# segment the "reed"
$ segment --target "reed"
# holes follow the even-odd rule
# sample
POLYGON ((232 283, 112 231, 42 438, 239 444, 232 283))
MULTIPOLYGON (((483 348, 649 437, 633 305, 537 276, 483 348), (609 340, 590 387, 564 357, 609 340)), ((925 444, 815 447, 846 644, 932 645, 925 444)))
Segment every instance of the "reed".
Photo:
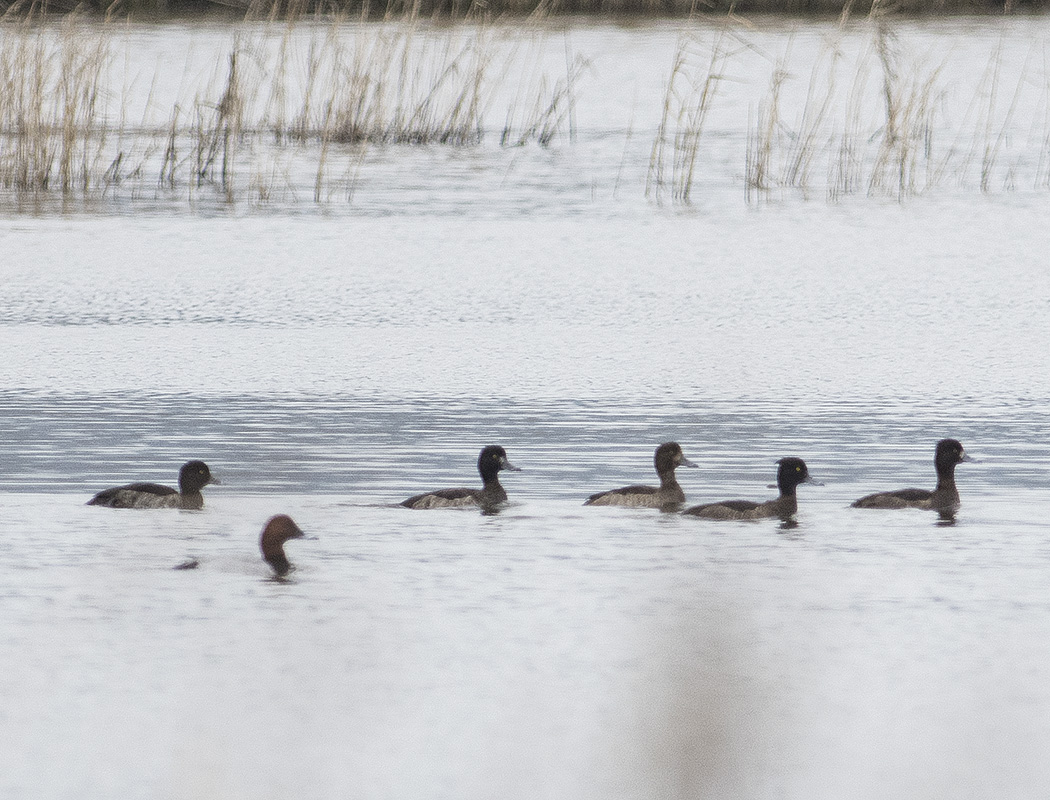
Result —
POLYGON ((878 141, 878 149, 868 182, 869 194, 889 194, 900 198, 921 192, 929 186, 929 181, 922 178, 933 156, 934 103, 940 66, 929 70, 914 64, 904 66, 895 38, 886 25, 879 23, 875 29, 875 48, 882 71, 882 92, 884 99, 885 118, 878 141))
POLYGON ((833 202, 855 194, 861 190, 863 184, 865 137, 862 118, 865 101, 864 89, 868 83, 870 70, 867 61, 862 61, 852 79, 849 90, 845 99, 842 129, 832 137, 834 151, 828 166, 827 199, 833 202))
POLYGON ((541 76, 539 84, 531 93, 530 99, 522 106, 512 105, 508 110, 506 120, 500 136, 500 144, 506 146, 522 146, 533 141, 545 147, 549 147, 556 138, 564 133, 571 142, 575 139, 575 128, 572 120, 575 97, 574 88, 590 63, 582 56, 573 56, 567 52, 567 63, 566 74, 551 84, 545 76, 541 76))
POLYGON ((779 148, 779 139, 782 123, 780 115, 782 86, 789 76, 785 63, 785 57, 780 57, 771 73, 767 95, 759 105, 757 115, 749 118, 749 122, 745 162, 745 196, 748 201, 753 201, 770 192, 779 181, 773 162, 774 154, 779 148))
POLYGON ((724 79, 724 69, 733 52, 732 44, 736 37, 730 17, 716 32, 710 44, 692 35, 680 35, 674 54, 664 94, 661 117, 651 150, 645 188, 645 196, 659 203, 669 195, 673 203, 687 204, 691 202, 696 168, 706 121, 720 84, 724 79))

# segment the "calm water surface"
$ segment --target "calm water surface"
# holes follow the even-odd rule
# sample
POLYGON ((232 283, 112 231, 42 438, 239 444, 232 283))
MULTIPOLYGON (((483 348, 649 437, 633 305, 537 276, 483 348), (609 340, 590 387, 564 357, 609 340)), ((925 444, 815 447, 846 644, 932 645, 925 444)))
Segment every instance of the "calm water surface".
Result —
POLYGON ((1045 196, 944 193, 899 204, 864 199, 837 207, 791 200, 752 210, 728 187, 685 212, 569 195, 537 181, 503 204, 466 203, 444 173, 420 171, 415 151, 385 165, 391 182, 413 180, 422 191, 398 210, 382 199, 340 215, 289 209, 260 214, 14 216, 1 223, 0 498, 5 516, 0 625, 0 797, 73 798, 643 798, 1040 797, 1050 779, 1050 519, 1050 324, 1045 196), (798 523, 714 523, 654 512, 581 507, 590 492, 653 479, 652 449, 673 438, 700 467, 678 473, 690 501, 771 497, 776 458, 798 454, 825 485, 801 487, 798 523), (933 442, 954 435, 978 461, 957 470, 963 507, 954 527, 919 512, 864 512, 847 507, 861 493, 907 486, 933 487, 933 442), (172 482, 183 460, 202 457, 220 477, 201 512, 123 512, 84 506, 93 491, 132 479, 172 482), (475 484, 478 449, 498 441, 524 471, 504 477, 512 504, 497 516, 461 510, 410 512, 394 504, 423 489, 475 484), (289 512, 311 536, 289 544, 292 580, 271 581, 256 551, 260 525, 275 512, 289 512), (170 569, 192 555, 202 566, 189 573, 170 569))

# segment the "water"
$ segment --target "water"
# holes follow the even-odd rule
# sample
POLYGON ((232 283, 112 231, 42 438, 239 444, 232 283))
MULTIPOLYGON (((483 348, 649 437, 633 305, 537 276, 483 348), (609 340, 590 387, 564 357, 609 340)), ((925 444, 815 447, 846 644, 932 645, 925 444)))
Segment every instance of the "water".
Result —
MULTIPOLYGON (((390 797, 763 798, 1042 796, 1050 734, 1047 496, 1050 467, 1045 196, 1025 191, 985 194, 957 188, 897 203, 859 197, 837 206, 791 196, 749 207, 737 182, 719 177, 685 210, 607 191, 624 151, 621 137, 582 144, 504 152, 390 148, 367 167, 387 187, 336 210, 293 204, 205 211, 184 199, 162 214, 122 197, 97 213, 10 215, 1 226, 0 499, 6 517, 0 623, 0 798, 390 797), (798 525, 711 522, 640 510, 581 507, 590 492, 651 480, 654 446, 673 438, 700 467, 678 473, 690 501, 770 497, 777 457, 800 455, 824 486, 801 486, 798 525), (979 462, 958 467, 962 511, 950 528, 926 513, 854 511, 848 502, 876 489, 933 486, 933 443, 954 435, 979 462), (204 458, 224 484, 206 488, 203 512, 120 512, 83 505, 95 490, 130 480, 173 481, 186 458, 204 458), (498 441, 524 471, 504 476, 512 505, 494 517, 462 510, 410 512, 395 503, 423 489, 475 484, 478 449, 498 441), (271 581, 256 546, 264 520, 289 512, 311 537, 289 543, 291 581, 271 581), (512 168, 530 179, 501 185, 492 175, 512 168), (190 556, 202 561, 191 573, 170 569, 190 556)), ((624 30, 595 27, 572 41, 597 64, 632 40, 674 42, 671 28, 624 30)), ((982 48, 1002 30, 968 22, 956 46, 982 48)), ((638 96, 609 96, 614 119, 638 96)))

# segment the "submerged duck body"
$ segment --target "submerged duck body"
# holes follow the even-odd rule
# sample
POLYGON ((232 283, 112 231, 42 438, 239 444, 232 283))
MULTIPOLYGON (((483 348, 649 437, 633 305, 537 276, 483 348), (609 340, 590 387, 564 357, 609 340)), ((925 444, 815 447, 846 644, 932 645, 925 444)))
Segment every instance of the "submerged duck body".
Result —
POLYGON ((680 445, 676 442, 668 442, 657 447, 654 456, 654 467, 660 479, 660 486, 633 485, 594 494, 585 501, 583 505, 659 508, 677 505, 685 502, 685 495, 676 479, 675 470, 678 466, 693 467, 699 466, 686 458, 680 445))
POLYGON ((171 508, 189 510, 198 510, 203 508, 203 496, 200 490, 206 485, 220 483, 212 475, 207 465, 203 461, 193 460, 184 464, 180 470, 178 489, 159 484, 145 482, 110 488, 97 493, 87 504, 115 508, 149 509, 162 508, 171 508))
POLYGON ((707 519, 724 520, 748 520, 768 518, 788 519, 797 512, 796 487, 802 483, 815 483, 803 459, 792 457, 778 460, 777 483, 780 493, 777 498, 762 503, 744 500, 731 500, 694 506, 684 511, 684 514, 707 519))
POLYGON ((973 460, 965 451, 961 443, 954 439, 942 439, 936 445, 934 462, 937 475, 937 484, 933 491, 913 488, 870 494, 855 501, 850 505, 856 508, 879 509, 893 509, 914 508, 938 511, 943 514, 954 514, 960 506, 960 498, 955 481, 955 465, 973 460))
POLYGON ((500 470, 521 471, 509 461, 505 449, 501 446, 491 445, 484 447, 478 457, 477 467, 482 479, 482 489, 462 488, 443 489, 412 496, 399 504, 410 509, 423 509, 474 506, 489 508, 505 503, 509 497, 497 478, 500 470))
POLYGON ((284 577, 294 568, 286 557, 283 546, 286 541, 297 538, 302 538, 305 534, 288 515, 281 514, 273 517, 266 523, 260 537, 260 547, 263 558, 273 569, 277 577, 284 577))

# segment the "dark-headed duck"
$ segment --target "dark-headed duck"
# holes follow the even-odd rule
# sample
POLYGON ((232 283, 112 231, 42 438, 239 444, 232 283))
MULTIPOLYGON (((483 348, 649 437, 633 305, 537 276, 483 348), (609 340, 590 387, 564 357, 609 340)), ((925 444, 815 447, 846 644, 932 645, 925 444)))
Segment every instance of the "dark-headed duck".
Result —
POLYGON ((686 458, 680 445, 676 442, 668 442, 657 447, 654 457, 654 465, 660 480, 660 486, 632 485, 591 495, 583 505, 665 508, 684 503, 686 496, 675 478, 675 470, 677 466, 694 467, 699 466, 686 458))
POLYGON ((302 538, 305 534, 288 515, 281 514, 272 517, 265 525, 260 538, 260 547, 263 558, 275 571, 276 576, 283 577, 294 568, 286 557, 283 546, 286 541, 297 538, 302 538))
POLYGON ((501 446, 492 445, 484 447, 479 455, 477 466, 484 486, 480 489, 462 488, 444 489, 417 495, 404 500, 400 505, 414 509, 425 509, 464 506, 480 506, 484 508, 492 508, 507 501, 507 495, 498 478, 498 474, 501 470, 520 471, 520 469, 509 462, 505 449, 501 446))
POLYGON ((220 483, 210 472, 209 467, 202 461, 194 460, 182 465, 179 476, 179 489, 152 483, 135 483, 103 490, 95 495, 87 504, 116 508, 135 508, 139 509, 172 508, 191 510, 200 510, 203 506, 203 497, 200 490, 206 485, 220 483))
MULTIPOLYGON (((302 538, 305 534, 288 515, 280 514, 270 518, 265 525, 260 536, 260 547, 263 559, 272 567, 277 577, 283 577, 295 568, 286 557, 283 546, 286 541, 297 538, 302 538)), ((192 570, 200 567, 200 560, 193 558, 179 564, 172 569, 178 570, 192 570)))
POLYGON ((797 509, 796 487, 802 483, 815 483, 809 473, 805 463, 801 458, 789 457, 778 460, 777 485, 781 494, 776 498, 762 503, 743 500, 725 501, 694 506, 682 513, 707 519, 728 520, 747 520, 765 518, 779 518, 785 521, 795 514, 797 509))
POLYGON ((918 489, 906 489, 870 494, 855 501, 850 505, 857 508, 888 509, 914 508, 934 510, 944 515, 952 516, 960 507, 960 498, 955 481, 955 468, 957 464, 974 460, 965 451, 960 442, 954 439, 943 439, 936 444, 934 461, 937 475, 937 484, 933 491, 918 489))

